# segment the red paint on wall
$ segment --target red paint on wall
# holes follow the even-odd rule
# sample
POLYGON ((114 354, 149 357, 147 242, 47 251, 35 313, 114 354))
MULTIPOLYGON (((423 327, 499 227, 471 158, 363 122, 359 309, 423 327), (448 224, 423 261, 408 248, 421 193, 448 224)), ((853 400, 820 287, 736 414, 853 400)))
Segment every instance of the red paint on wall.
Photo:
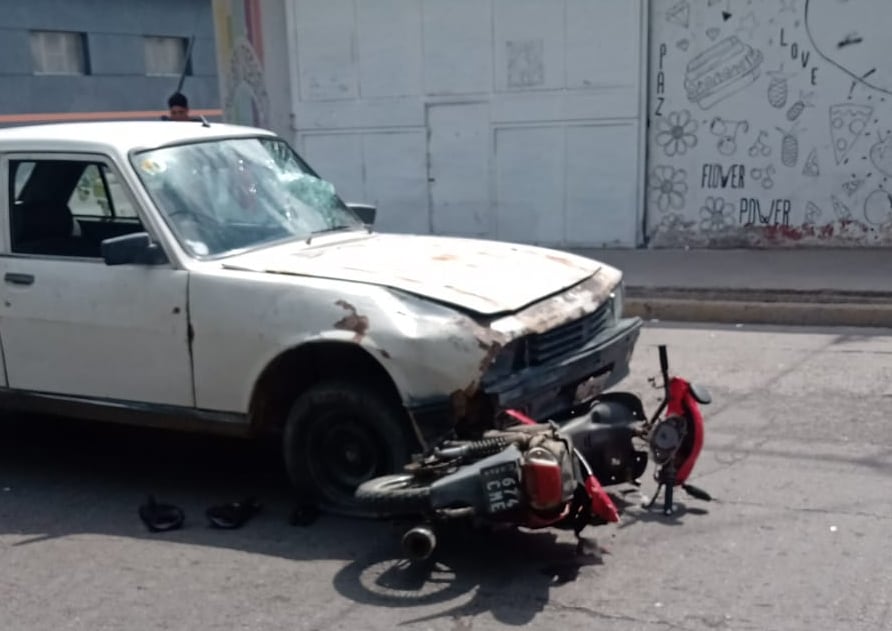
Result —
POLYGON ((804 235, 802 228, 791 226, 775 225, 763 228, 763 234, 765 238, 771 241, 780 241, 785 240, 798 241, 802 239, 804 235))
POLYGON ((261 18, 261 8, 259 0, 245 0, 245 16, 248 38, 262 66, 264 60, 261 18))

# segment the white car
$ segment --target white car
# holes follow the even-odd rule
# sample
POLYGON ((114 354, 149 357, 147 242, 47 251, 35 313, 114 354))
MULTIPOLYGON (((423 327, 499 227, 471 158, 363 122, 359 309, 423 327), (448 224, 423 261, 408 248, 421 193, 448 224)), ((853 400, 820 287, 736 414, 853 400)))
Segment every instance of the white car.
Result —
POLYGON ((253 437, 269 431, 281 435, 285 462, 293 484, 329 509, 350 510, 354 488, 364 480, 397 470, 413 453, 451 432, 468 435, 492 425, 509 406, 541 419, 559 417, 624 378, 642 324, 639 318, 622 318, 622 273, 601 262, 548 249, 481 240, 377 233, 371 228, 375 207, 346 205, 282 139, 263 129, 218 124, 151 121, 61 124, 0 129, 0 355, 0 407, 76 417, 253 437))

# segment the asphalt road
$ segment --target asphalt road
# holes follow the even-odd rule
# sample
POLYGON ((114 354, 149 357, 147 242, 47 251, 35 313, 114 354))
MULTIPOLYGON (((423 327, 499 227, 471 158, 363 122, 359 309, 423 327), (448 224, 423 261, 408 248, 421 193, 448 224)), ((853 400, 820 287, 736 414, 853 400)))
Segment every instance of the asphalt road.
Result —
MULTIPOLYGON (((834 630, 892 629, 892 331, 672 327, 652 324, 643 334, 626 387, 641 391, 657 368, 656 343, 669 343, 672 370, 709 386, 715 401, 707 410, 708 437, 693 481, 717 498, 706 504, 680 495, 681 509, 674 522, 629 506, 621 524, 587 530, 603 550, 578 558, 572 536, 545 533, 446 538, 437 566, 425 574, 409 571, 398 561, 397 530, 392 524, 323 517, 307 528, 288 525, 290 503, 282 474, 268 451, 233 442, 111 427, 27 419, 12 419, 0 426, 0 626, 3 630, 288 629, 489 629, 522 626, 533 628, 834 630), (257 493, 265 509, 242 530, 220 531, 205 527, 205 507, 257 493), (146 491, 187 511, 187 528, 166 534, 148 534, 135 513, 146 491)), ((653 406, 658 393, 648 389, 646 403, 653 406)))

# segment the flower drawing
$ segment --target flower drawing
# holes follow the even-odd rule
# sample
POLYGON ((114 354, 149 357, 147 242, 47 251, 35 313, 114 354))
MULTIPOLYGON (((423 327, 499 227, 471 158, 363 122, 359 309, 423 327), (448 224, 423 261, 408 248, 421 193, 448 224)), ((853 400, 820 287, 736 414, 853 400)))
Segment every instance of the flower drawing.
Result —
POLYGON ((698 126, 697 121, 693 119, 688 109, 676 112, 672 112, 665 117, 659 119, 658 126, 659 131, 656 136, 656 141, 663 149, 666 156, 684 155, 690 149, 696 146, 698 140, 695 134, 698 126))
POLYGON ((686 181, 686 171, 669 166, 656 166, 652 172, 649 187, 650 200, 652 204, 656 204, 661 212, 665 212, 670 208, 679 210, 683 207, 688 189, 686 181))
POLYGON ((696 222, 688 220, 680 213, 673 212, 669 212, 660 216, 660 221, 653 225, 651 236, 654 240, 654 243, 658 243, 664 247, 683 247, 689 243, 693 235, 693 231, 696 227, 696 222))
POLYGON ((706 198, 704 205, 700 208, 700 230, 704 232, 719 232, 732 226, 732 222, 733 204, 726 202, 724 198, 711 196, 706 198))
POLYGON ((679 233, 686 232, 689 228, 692 222, 686 222, 681 214, 677 213, 669 213, 663 216, 657 227, 657 230, 662 233, 679 233))

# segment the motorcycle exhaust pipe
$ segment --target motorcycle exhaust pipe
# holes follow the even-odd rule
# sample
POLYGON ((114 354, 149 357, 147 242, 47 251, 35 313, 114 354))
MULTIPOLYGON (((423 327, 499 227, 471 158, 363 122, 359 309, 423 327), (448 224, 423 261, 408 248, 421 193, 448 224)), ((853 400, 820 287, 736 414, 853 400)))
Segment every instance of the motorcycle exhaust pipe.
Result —
POLYGON ((437 542, 435 534, 431 528, 427 526, 416 526, 405 533, 402 538, 402 544, 404 551, 409 559, 413 561, 423 561, 428 559, 431 555, 436 546, 437 542))

